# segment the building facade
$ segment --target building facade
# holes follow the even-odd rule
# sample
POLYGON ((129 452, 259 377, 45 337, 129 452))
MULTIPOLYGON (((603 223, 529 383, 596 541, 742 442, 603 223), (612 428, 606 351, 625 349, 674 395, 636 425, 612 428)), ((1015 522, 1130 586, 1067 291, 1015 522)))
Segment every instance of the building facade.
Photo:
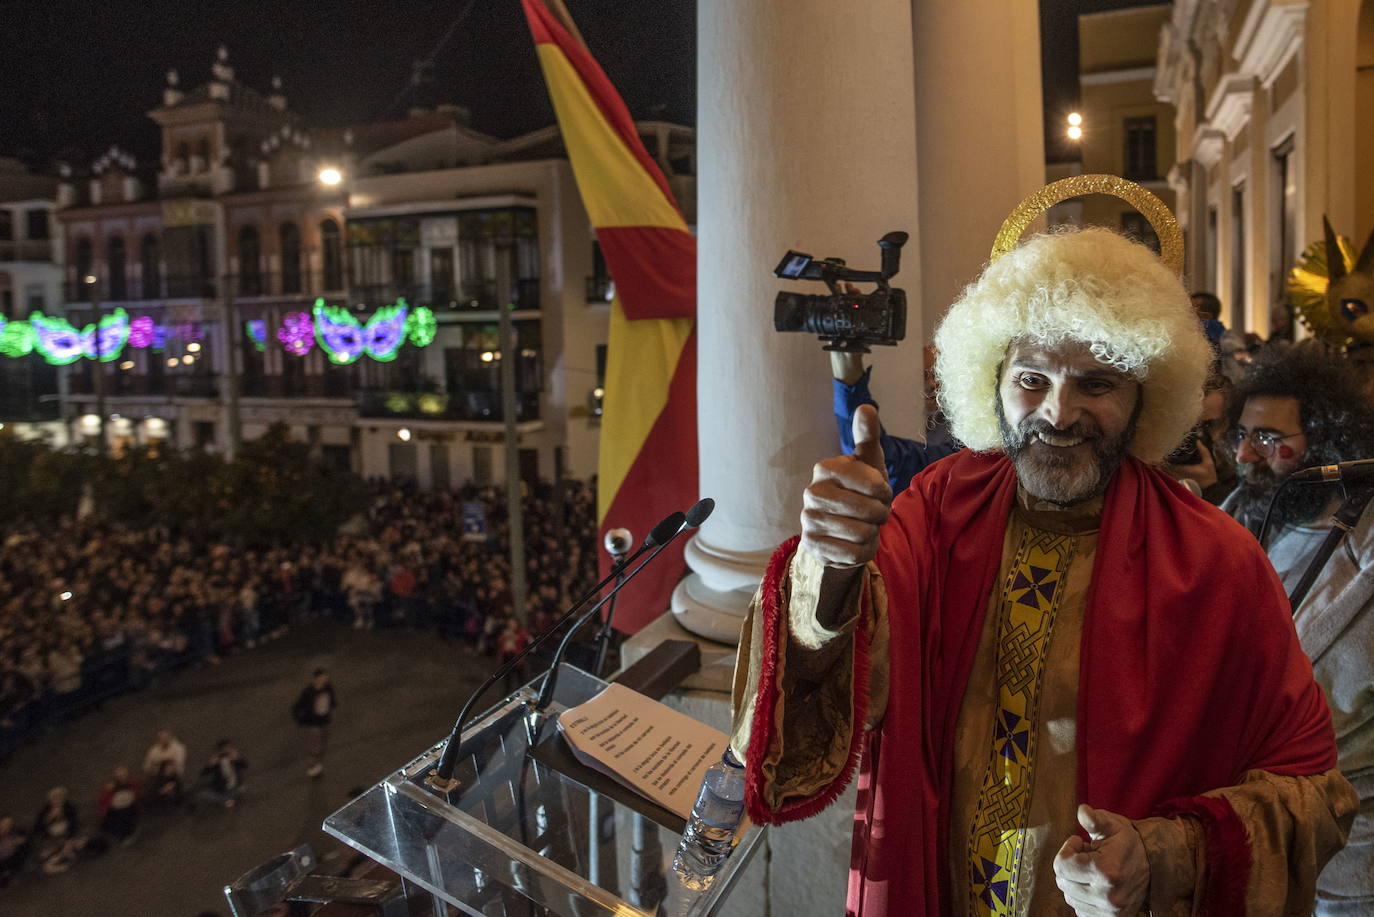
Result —
POLYGON ((1168 177, 1178 196, 1178 213, 1187 241, 1188 275, 1194 287, 1214 290, 1223 302, 1223 319, 1229 327, 1263 336, 1297 334, 1284 292, 1285 278, 1303 249, 1322 237, 1322 216, 1327 215, 1336 231, 1362 243, 1374 224, 1374 176, 1366 165, 1374 160, 1374 2, 1365 0, 1177 0, 1159 42, 1155 94, 1174 107, 1176 162, 1168 177))
MULTIPOLYGON (((428 488, 502 480, 505 442, 502 409, 500 303, 511 306, 520 472, 526 480, 595 474, 610 282, 555 128, 504 141, 472 129, 465 110, 448 104, 411 112, 403 119, 336 130, 312 129, 288 108, 278 80, 265 95, 240 82, 221 48, 208 82, 185 92, 171 72, 161 105, 148 114, 161 127, 161 159, 145 168, 117 148, 62 182, 60 215, 67 266, 63 318, 72 330, 107 326, 127 334, 119 354, 77 360, 61 368, 68 385, 63 408, 77 435, 99 435, 101 416, 111 445, 168 440, 176 446, 230 450, 281 423, 325 459, 370 478, 409 478, 428 488)), ((645 142, 690 210, 694 153, 691 129, 648 121, 640 125, 645 142)))
MULTIPOLYGON (((1169 5, 1152 4, 1078 16, 1079 98, 1072 112, 1057 113, 1058 130, 1077 129, 1054 145, 1061 150, 1070 150, 1074 154, 1047 165, 1047 182, 1079 173, 1120 175, 1145 187, 1173 208, 1176 198, 1167 178, 1173 165, 1175 144, 1172 107, 1153 96, 1156 73, 1154 54, 1161 30, 1170 19, 1169 5)), ((1070 200, 1051 209, 1050 224, 1097 225, 1117 229, 1158 249, 1158 240, 1148 221, 1127 202, 1104 194, 1070 200)))
POLYGON ((62 300, 61 244, 58 224, 54 218, 57 195, 57 179, 33 174, 17 160, 0 159, 0 368, 0 424, 24 436, 60 436, 57 370, 16 341, 14 334, 4 337, 4 325, 27 320, 31 313, 51 309, 62 300))

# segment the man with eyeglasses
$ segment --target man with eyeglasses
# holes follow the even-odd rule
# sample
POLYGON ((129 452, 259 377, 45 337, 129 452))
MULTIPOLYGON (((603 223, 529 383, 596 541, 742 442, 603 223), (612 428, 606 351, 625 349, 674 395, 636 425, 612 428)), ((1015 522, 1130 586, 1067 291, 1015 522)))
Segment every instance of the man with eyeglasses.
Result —
MULTIPOLYGON (((1331 526, 1331 514, 1343 498, 1339 484, 1304 484, 1278 488, 1292 473, 1308 467, 1374 457, 1374 411, 1351 366, 1308 345, 1268 354, 1257 362, 1237 389, 1230 410, 1230 439, 1240 475, 1238 486, 1221 506, 1256 535, 1276 491, 1265 548, 1288 592, 1295 586, 1331 526)), ((1345 849, 1336 855, 1318 879, 1317 915, 1374 914, 1374 520, 1374 511, 1368 511, 1330 558, 1293 619, 1302 646, 1327 697, 1336 734, 1340 769, 1360 795, 1361 803, 1345 849)))

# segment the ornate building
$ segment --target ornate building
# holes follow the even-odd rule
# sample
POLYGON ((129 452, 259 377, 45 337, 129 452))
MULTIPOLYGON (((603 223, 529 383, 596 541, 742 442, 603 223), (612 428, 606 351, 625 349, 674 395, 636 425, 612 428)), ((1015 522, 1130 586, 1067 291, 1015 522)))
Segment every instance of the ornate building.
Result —
MULTIPOLYGON (((313 128, 289 109, 279 80, 264 94, 240 82, 221 47, 207 82, 187 91, 170 72, 161 105, 148 113, 161 129, 160 161, 142 166, 116 146, 78 175, 68 168, 61 189, 68 281, 59 332, 98 328, 97 358, 74 358, 64 370, 70 383, 64 411, 82 435, 98 434, 102 415, 112 444, 169 439, 177 445, 229 449, 280 422, 325 457, 369 477, 405 477, 439 487, 501 479, 503 436, 497 301, 504 294, 513 306, 521 477, 595 473, 600 374, 608 321, 607 280, 556 129, 501 141, 471 128, 466 110, 449 104, 414 110, 400 120, 329 130, 313 128)), ((646 121, 640 130, 682 197, 692 197, 693 135, 688 128, 646 121)))
POLYGON ((1194 287, 1212 289, 1221 297, 1227 326, 1266 336, 1291 330, 1291 311, 1284 297, 1284 278, 1303 249, 1322 235, 1322 215, 1327 215, 1338 232, 1363 241, 1374 222, 1374 175, 1366 165, 1374 160, 1374 1, 1356 0, 1177 0, 1159 43, 1155 94, 1175 107, 1176 164, 1168 177, 1178 196, 1178 213, 1187 235, 1188 274, 1194 287))

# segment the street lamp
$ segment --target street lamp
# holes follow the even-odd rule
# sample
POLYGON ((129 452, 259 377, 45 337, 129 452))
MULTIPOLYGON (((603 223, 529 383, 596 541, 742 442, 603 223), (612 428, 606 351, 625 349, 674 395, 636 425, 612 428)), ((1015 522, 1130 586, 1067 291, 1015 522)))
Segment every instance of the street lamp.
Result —
POLYGON ((321 169, 318 175, 319 181, 324 184, 330 186, 336 186, 340 184, 343 176, 339 169, 332 167, 326 167, 321 169))
POLYGON ((1071 112, 1066 119, 1068 126, 1066 132, 1069 139, 1073 141, 1077 141, 1081 139, 1083 135, 1083 118, 1081 114, 1077 112, 1071 112))

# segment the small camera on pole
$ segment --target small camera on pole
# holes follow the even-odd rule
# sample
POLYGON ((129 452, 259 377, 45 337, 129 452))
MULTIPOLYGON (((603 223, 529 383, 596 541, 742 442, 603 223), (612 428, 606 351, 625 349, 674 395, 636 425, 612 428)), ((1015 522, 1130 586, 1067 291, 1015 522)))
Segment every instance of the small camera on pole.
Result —
POLYGON ((848 268, 841 258, 814 259, 811 255, 789 250, 774 271, 775 276, 785 279, 823 281, 831 295, 817 295, 783 291, 778 293, 775 302, 774 324, 776 331, 814 333, 824 342, 826 351, 868 353, 871 345, 893 346, 904 338, 906 326, 906 296, 903 290, 889 286, 888 280, 899 272, 901 247, 909 240, 907 232, 888 232, 878 243, 881 250, 881 270, 861 271, 848 268), (841 282, 877 283, 877 289, 867 294, 843 292, 840 287, 841 282))

